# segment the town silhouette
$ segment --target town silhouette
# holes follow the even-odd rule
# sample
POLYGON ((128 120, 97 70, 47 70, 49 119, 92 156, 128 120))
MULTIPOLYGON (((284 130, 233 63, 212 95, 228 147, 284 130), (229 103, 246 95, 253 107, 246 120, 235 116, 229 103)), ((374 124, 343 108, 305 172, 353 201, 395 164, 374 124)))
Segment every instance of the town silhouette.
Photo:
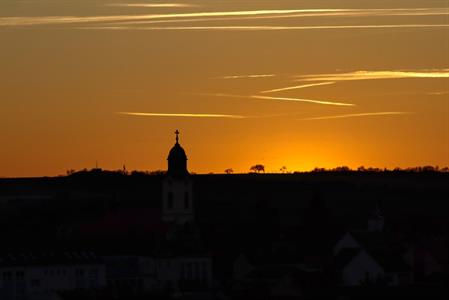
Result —
POLYGON ((317 169, 312 172, 289 173, 285 166, 276 174, 265 174, 265 166, 261 164, 251 166, 248 174, 233 174, 233 169, 226 169, 223 174, 189 174, 187 152, 181 145, 180 131, 175 131, 175 143, 169 151, 167 171, 149 172, 107 171, 97 168, 80 171, 70 171, 66 176, 35 178, 0 179, 0 300, 64 299, 360 299, 381 299, 393 297, 397 299, 448 299, 448 220, 449 172, 430 167, 401 170, 385 170, 362 168, 354 171, 344 167, 331 170, 317 169))

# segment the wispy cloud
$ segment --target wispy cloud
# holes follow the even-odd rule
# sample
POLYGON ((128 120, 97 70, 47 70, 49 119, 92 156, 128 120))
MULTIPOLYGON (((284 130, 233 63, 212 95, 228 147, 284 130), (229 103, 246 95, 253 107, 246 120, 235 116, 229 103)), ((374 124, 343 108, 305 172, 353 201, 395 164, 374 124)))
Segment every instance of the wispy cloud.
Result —
POLYGON ((413 78, 449 78, 449 69, 440 69, 436 70, 431 70, 409 71, 359 71, 343 73, 329 74, 325 74, 307 75, 295 76, 301 81, 342 81, 365 80, 388 79, 413 78))
MULTIPOLYGON (((181 20, 188 21, 202 21, 194 18, 204 18, 203 21, 210 21, 214 18, 220 17, 226 20, 231 20, 231 18, 280 18, 321 17, 326 16, 361 17, 378 16, 429 15, 449 15, 449 8, 423 8, 409 9, 405 8, 393 9, 331 9, 288 9, 266 10, 226 11, 193 12, 187 13, 152 14, 130 15, 85 16, 49 16, 27 17, 0 17, 0 26, 19 26, 40 25, 59 24, 82 23, 113 22, 149 21, 164 20, 168 22, 177 22, 181 20)), ((131 7, 178 7, 190 4, 174 3, 151 4, 127 3, 119 4, 114 6, 131 7)), ((327 28, 334 28, 332 25, 327 28)))
POLYGON ((426 93, 429 95, 445 95, 449 94, 449 91, 439 91, 437 92, 432 92, 426 93))
POLYGON ((156 117, 172 117, 193 118, 221 118, 240 119, 249 118, 246 116, 237 115, 217 114, 211 114, 177 113, 164 113, 142 112, 118 112, 118 114, 132 116, 156 117))
POLYGON ((291 18, 327 17, 365 17, 388 16, 424 16, 449 15, 449 8, 419 8, 417 9, 330 9, 325 12, 318 12, 314 10, 307 11, 300 13, 279 14, 273 15, 240 16, 235 16, 215 17, 207 16, 200 18, 177 19, 163 20, 144 20, 123 22, 122 24, 143 24, 166 23, 191 22, 223 21, 248 20, 278 19, 291 18))
POLYGON ((271 115, 239 115, 217 114, 209 114, 175 113, 163 113, 141 112, 117 112, 117 114, 130 116, 151 117, 164 117, 187 118, 215 118, 238 119, 253 119, 274 118, 294 116, 299 115, 296 113, 270 114, 271 115))
POLYGON ((345 106, 355 106, 355 104, 338 102, 325 100, 305 99, 299 98, 295 98, 277 97, 263 96, 257 95, 253 95, 249 98, 257 99, 272 100, 287 101, 302 102, 318 104, 324 105, 345 106))
POLYGON ((449 27, 449 24, 401 24, 379 25, 349 25, 315 26, 175 26, 153 27, 149 27, 117 26, 82 27, 79 29, 118 30, 156 30, 179 31, 179 30, 186 31, 190 30, 191 31, 257 31, 302 30, 330 30, 353 29, 378 29, 401 28, 432 28, 449 27))
POLYGON ((411 112, 374 112, 370 113, 366 113, 348 114, 337 115, 307 118, 301 119, 302 120, 323 120, 331 119, 352 118, 357 117, 378 116, 388 116, 397 115, 414 114, 411 112))
POLYGON ((252 95, 248 96, 218 93, 212 94, 211 94, 204 93, 199 95, 211 96, 220 97, 243 98, 255 99, 266 100, 286 101, 297 102, 301 102, 317 104, 323 105, 346 106, 355 106, 355 104, 338 102, 325 100, 306 99, 296 98, 274 97, 258 95, 252 95))
POLYGON ((0 17, 0 25, 5 26, 16 26, 35 25, 54 24, 77 23, 106 22, 111 22, 145 20, 168 19, 184 18, 205 17, 247 16, 268 15, 278 15, 312 11, 318 12, 337 11, 334 9, 298 9, 294 10, 262 10, 240 11, 226 11, 204 12, 182 13, 158 14, 127 15, 91 16, 64 16, 30 17, 0 17))
MULTIPOLYGON (((356 71, 343 73, 325 74, 317 74, 293 76, 298 79, 296 81, 304 82, 323 81, 323 82, 314 83, 298 85, 262 91, 259 93, 271 93, 291 90, 308 88, 317 86, 330 85, 334 84, 339 81, 371 80, 382 79, 420 78, 449 78, 449 69, 434 69, 430 70, 406 71, 401 70, 383 71, 356 71)), ((431 95, 441 95, 448 92, 435 92, 427 94, 431 95)))
POLYGON ((320 83, 308 84, 292 86, 281 88, 274 89, 262 91, 259 93, 271 93, 289 90, 300 89, 301 89, 318 86, 328 85, 335 84, 335 82, 322 82, 320 83))
POLYGON ((107 6, 118 7, 132 7, 153 8, 165 8, 184 7, 193 7, 198 6, 193 4, 179 3, 109 3, 111 4, 106 4, 107 6))
POLYGON ((219 79, 239 79, 256 78, 267 78, 277 76, 274 74, 250 74, 248 75, 231 75, 216 77, 219 79))

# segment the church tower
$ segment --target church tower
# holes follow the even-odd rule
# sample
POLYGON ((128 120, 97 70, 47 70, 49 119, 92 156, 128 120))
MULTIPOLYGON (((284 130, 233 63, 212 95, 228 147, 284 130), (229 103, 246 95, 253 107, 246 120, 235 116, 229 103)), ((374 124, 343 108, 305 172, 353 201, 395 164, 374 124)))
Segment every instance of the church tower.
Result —
POLYGON ((367 230, 370 232, 382 232, 384 229, 385 221, 378 202, 376 202, 375 209, 371 213, 368 220, 368 226, 367 230))
POLYGON ((179 131, 176 129, 176 142, 170 151, 168 157, 168 167, 167 174, 163 182, 163 204, 162 208, 164 221, 182 224, 192 222, 194 218, 193 197, 193 183, 191 178, 187 169, 187 157, 185 152, 179 143, 179 131))

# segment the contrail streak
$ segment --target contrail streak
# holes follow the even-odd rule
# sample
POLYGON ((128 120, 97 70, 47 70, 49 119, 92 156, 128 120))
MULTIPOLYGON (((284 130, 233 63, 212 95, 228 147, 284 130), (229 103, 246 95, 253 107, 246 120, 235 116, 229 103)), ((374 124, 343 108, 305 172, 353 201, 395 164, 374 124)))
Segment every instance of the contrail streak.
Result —
POLYGON ((301 89, 318 86, 328 85, 335 84, 335 82, 320 82, 322 83, 318 83, 301 85, 287 87, 275 89, 262 91, 259 93, 271 93, 289 90, 300 89, 301 89))
POLYGON ((158 117, 176 117, 197 118, 227 118, 238 119, 249 118, 246 116, 237 115, 215 114, 203 114, 181 113, 162 113, 142 112, 119 112, 117 113, 122 115, 137 116, 158 117))
POLYGON ((257 99, 268 100, 287 101, 298 102, 302 102, 318 104, 324 105, 345 106, 355 106, 355 104, 348 103, 344 103, 329 101, 317 100, 311 99, 291 98, 277 97, 273 97, 257 95, 253 95, 247 96, 241 95, 223 94, 219 93, 211 94, 204 93, 200 95, 210 96, 221 97, 243 98, 257 99))
POLYGON ((440 91, 438 92, 432 92, 426 93, 429 95, 445 95, 449 94, 449 91, 440 91))
POLYGON ((209 17, 185 19, 157 20, 129 21, 119 23, 124 25, 132 24, 136 25, 141 24, 169 23, 188 22, 226 21, 243 20, 279 19, 288 18, 320 17, 365 17, 388 16, 424 16, 449 15, 449 9, 445 9, 438 8, 436 9, 410 9, 410 11, 401 12, 395 9, 390 10, 386 9, 378 9, 370 12, 351 10, 353 12, 344 11, 340 12, 300 13, 291 14, 273 15, 251 16, 229 17, 209 17))
POLYGON ((156 117, 175 117, 198 118, 219 118, 242 119, 247 119, 274 118, 290 116, 296 115, 298 114, 286 113, 282 114, 262 115, 256 115, 248 116, 236 115, 214 114, 192 114, 180 113, 182 114, 174 113, 162 113, 130 112, 117 112, 117 114, 132 116, 156 117))
POLYGON ((90 27, 81 27, 78 29, 117 30, 165 30, 174 31, 183 30, 214 31, 212 30, 221 31, 266 31, 289 30, 328 30, 351 29, 377 29, 400 28, 440 28, 449 27, 449 24, 393 24, 389 25, 343 25, 321 26, 181 26, 159 27, 148 27, 114 26, 90 27))
POLYGON ((325 105, 344 106, 355 106, 355 104, 329 101, 317 100, 311 99, 293 98, 279 97, 261 96, 257 95, 253 95, 249 98, 258 99, 273 100, 286 101, 303 102, 319 104, 325 105))
POLYGON ((338 115, 330 116, 316 117, 301 119, 302 120, 322 120, 331 119, 350 118, 355 117, 374 116, 378 116, 393 115, 397 115, 412 114, 412 112, 376 112, 372 113, 368 113, 350 114, 338 115))
POLYGON ((197 6, 192 4, 174 3, 154 3, 150 4, 146 3, 111 3, 113 4, 108 4, 105 6, 120 7, 133 7, 152 8, 164 8, 183 7, 193 7, 197 6))
POLYGON ((232 75, 217 77, 219 79, 238 79, 255 78, 265 78, 277 76, 274 74, 251 74, 249 75, 232 75))
MULTIPOLYGON (((306 17, 337 16, 354 17, 361 16, 365 17, 374 16, 396 16, 413 15, 417 16, 436 15, 449 15, 449 8, 416 8, 414 9, 400 8, 398 9, 294 9, 231 11, 194 12, 188 13, 154 14, 130 15, 89 16, 49 16, 27 17, 0 17, 0 26, 20 26, 58 24, 104 22, 137 21, 171 19, 181 19, 190 18, 233 17, 265 17, 269 18, 292 17, 306 17)), ((162 4, 128 4, 110 4, 114 6, 141 7, 178 7, 183 4, 172 3, 162 4)))
POLYGON ((306 75, 296 76, 296 78, 300 78, 299 81, 343 81, 364 80, 387 79, 414 78, 449 78, 449 69, 442 69, 438 70, 433 70, 411 71, 359 71, 344 73, 332 74, 328 74, 306 75))
POLYGON ((122 21, 145 20, 159 19, 178 18, 207 17, 234 16, 246 16, 269 15, 278 15, 305 12, 318 12, 341 11, 345 11, 338 9, 295 9, 291 10, 263 10, 241 11, 204 12, 184 13, 160 14, 133 15, 99 16, 89 16, 85 17, 75 16, 26 17, 4 17, 0 18, 0 25, 5 26, 15 26, 36 25, 53 24, 76 23, 101 22, 117 22, 122 21))

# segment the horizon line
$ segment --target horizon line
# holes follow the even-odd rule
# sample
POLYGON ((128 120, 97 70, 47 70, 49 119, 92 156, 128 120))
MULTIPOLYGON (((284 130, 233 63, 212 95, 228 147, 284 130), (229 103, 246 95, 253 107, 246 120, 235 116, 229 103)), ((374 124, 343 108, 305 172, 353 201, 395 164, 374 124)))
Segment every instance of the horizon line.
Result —
MULTIPOLYGON (((290 175, 312 173, 340 173, 347 172, 370 173, 393 172, 399 172, 422 173, 428 172, 449 173, 449 165, 440 167, 439 165, 425 165, 409 167, 397 167, 391 168, 383 167, 361 166, 354 168, 353 168, 344 165, 331 168, 314 167, 313 169, 303 170, 291 170, 286 172, 270 170, 258 173, 250 171, 240 172, 236 171, 229 174, 224 171, 218 172, 202 172, 202 173, 191 171, 188 175, 268 175, 290 175)), ((146 176, 158 176, 166 174, 167 170, 128 170, 125 172, 121 169, 110 170, 99 167, 90 169, 86 168, 79 170, 68 170, 65 172, 73 171, 73 173, 60 174, 56 175, 52 175, 22 176, 16 177, 0 176, 0 180, 27 179, 47 179, 64 178, 79 173, 91 173, 95 172, 104 173, 114 173, 132 177, 133 173, 142 174, 146 176)))

